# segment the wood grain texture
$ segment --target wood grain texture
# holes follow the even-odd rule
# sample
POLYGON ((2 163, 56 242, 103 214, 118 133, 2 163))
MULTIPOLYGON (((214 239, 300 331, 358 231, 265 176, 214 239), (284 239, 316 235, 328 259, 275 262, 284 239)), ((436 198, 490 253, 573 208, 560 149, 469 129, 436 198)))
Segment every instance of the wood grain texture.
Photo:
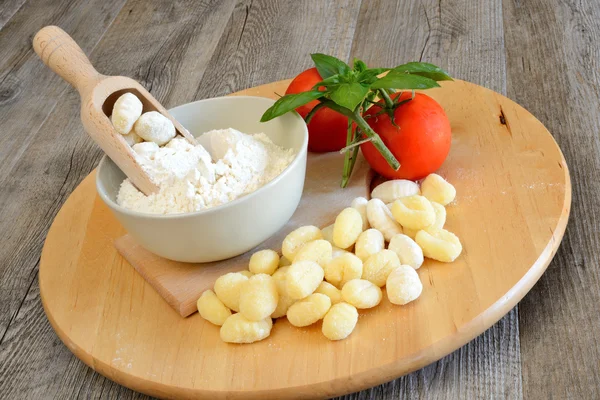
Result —
POLYGON ((521 387, 518 367, 519 361, 512 358, 519 356, 519 337, 513 333, 518 332, 517 313, 511 312, 483 334, 443 359, 408 375, 384 384, 363 391, 340 397, 339 399, 350 400, 410 399, 445 400, 450 398, 457 399, 521 399, 521 387))
POLYGON ((98 374, 74 357, 55 334, 39 304, 39 289, 37 275, 15 319, 0 348, 0 393, 3 398, 22 399, 47 399, 51 398, 66 399, 92 398, 103 399, 129 399, 133 400, 148 399, 149 397, 121 386, 98 374))
POLYGON ((19 140, 15 140, 9 135, 0 135, 0 179, 6 179, 13 170, 17 162, 23 157, 28 145, 36 139, 44 122, 55 108, 64 91, 66 86, 43 65, 32 50, 31 41, 35 33, 44 26, 51 24, 59 25, 68 31, 88 54, 94 48, 123 5, 126 0, 111 0, 95 5, 86 1, 48 1, 43 0, 29 2, 17 12, 0 33, 0 48, 4 50, 0 63, 0 128, 4 132, 14 132, 16 128, 19 133, 19 140))
POLYGON ((3 1, 0 5, 0 28, 1 30, 4 26, 23 5, 27 0, 14 0, 12 1, 3 1))
POLYGON ((124 2, 115 0, 104 2, 93 9, 85 1, 66 4, 59 2, 30 2, 19 10, 0 32, 0 45, 3 55, 0 59, 0 130, 6 134, 0 135, 0 181, 2 185, 0 192, 0 235, 3 244, 0 250, 0 341, 10 321, 14 316, 32 283, 42 244, 51 219, 64 199, 64 195, 70 193, 69 184, 78 183, 77 172, 85 168, 85 175, 89 172, 91 164, 85 161, 89 154, 77 134, 81 127, 76 118, 65 118, 64 115, 78 115, 79 106, 76 96, 63 96, 66 85, 40 62, 31 47, 31 38, 40 27, 51 22, 61 24, 73 34, 88 51, 94 48, 124 2))
POLYGON ((529 398, 600 398, 600 320, 598 312, 600 301, 600 194, 600 118, 597 111, 600 107, 599 72, 600 59, 596 39, 600 33, 600 8, 595 1, 559 2, 550 8, 545 1, 518 2, 505 0, 504 9, 505 25, 513 28, 506 32, 508 78, 508 94, 537 115, 553 132, 569 163, 573 179, 573 207, 569 228, 559 252, 547 272, 529 295, 521 302, 519 317, 524 397, 529 398), (561 29, 548 29, 557 26, 561 29))
POLYGON ((109 16, 119 12, 119 6, 110 1, 10 1, 0 2, 0 50, 0 126, 13 137, 0 137, 0 230, 3 243, 0 253, 0 392, 27 398, 146 398, 100 376, 71 355, 51 330, 40 305, 35 272, 40 249, 51 220, 76 185, 99 161, 99 149, 84 135, 78 118, 63 118, 78 113, 79 101, 74 92, 63 93, 67 86, 39 62, 29 47, 32 35, 44 24, 58 24, 80 41, 101 73, 130 76, 140 81, 167 107, 279 79, 288 78, 310 66, 308 52, 318 50, 343 57, 358 56, 373 64, 381 62, 392 64, 418 58, 440 63, 458 76, 502 92, 504 84, 509 95, 529 109, 549 127, 563 149, 572 169, 574 193, 573 215, 560 251, 541 281, 514 312, 482 336, 445 359, 406 377, 352 396, 360 399, 433 398, 551 398, 598 398, 598 342, 592 334, 598 331, 598 231, 600 207, 597 194, 598 157, 598 62, 595 42, 600 24, 597 17, 600 6, 592 1, 522 1, 512 0, 484 2, 412 0, 397 2, 363 1, 359 19, 358 2, 318 2, 314 12, 292 13, 309 9, 313 2, 291 2, 239 1, 232 1, 196 2, 146 2, 129 0, 114 23, 109 16), (267 40, 246 34, 238 49, 235 33, 241 33, 247 9, 272 10, 254 17, 259 27, 252 32, 269 33, 267 40), (220 73, 213 68, 228 72, 226 83, 216 82, 220 73), (329 20, 336 21, 322 32, 317 30, 329 20), (522 395, 519 363, 523 364, 523 391, 522 395), (504 36, 496 23, 504 20, 504 36), (13 318, 3 342, 1 334, 13 318), (357 8, 337 9, 338 4, 357 8), (208 69, 210 80, 201 80, 208 69), (507 62, 507 78, 502 72, 507 62))
POLYGON ((309 54, 313 52, 325 52, 346 60, 350 53, 355 24, 358 17, 360 1, 356 0, 330 1, 293 1, 285 2, 270 0, 266 1, 240 1, 236 6, 227 24, 226 29, 218 43, 214 56, 206 68, 206 73, 194 96, 198 99, 225 95, 247 88, 292 77, 303 70, 312 66, 309 54))
MULTIPOLYGON (((350 56, 360 58, 372 65, 392 66, 410 60, 417 60, 434 63, 446 69, 453 75, 487 87, 504 94, 506 86, 504 36, 501 1, 440 1, 395 2, 377 1, 363 2, 350 56), (378 45, 372 45, 376 36, 378 45)), ((448 398, 448 393, 459 394, 464 398, 521 398, 521 382, 520 355, 517 318, 518 312, 516 307, 504 319, 461 349, 459 356, 455 353, 422 370, 389 383, 375 389, 382 399, 396 398, 393 393, 400 393, 408 398, 421 398, 427 392, 426 398, 448 398), (442 371, 444 378, 439 380, 442 371)), ((363 392, 353 397, 358 399, 369 398, 373 393, 363 392)))
MULTIPOLYGON (((178 51, 190 52, 185 58, 162 58, 163 42, 148 39, 143 33, 153 32, 154 38, 166 37, 169 32, 176 37, 186 37, 181 31, 196 32, 192 44, 215 42, 212 27, 224 26, 229 15, 226 2, 200 3, 172 3, 165 9, 164 2, 130 2, 119 14, 114 25, 110 24, 121 8, 117 3, 103 2, 86 2, 86 7, 74 4, 29 4, 31 8, 22 8, 0 33, 0 48, 6 49, 0 63, 25 56, 27 68, 22 70, 19 63, 0 65, 0 76, 6 82, 17 78, 28 86, 16 95, 14 101, 0 104, 1 126, 6 123, 5 132, 15 132, 20 140, 11 139, 11 145, 28 145, 20 154, 14 155, 13 166, 4 166, 0 171, 1 232, 3 245, 0 249, 0 347, 5 350, 3 336, 26 329, 24 316, 31 310, 21 308, 29 288, 33 287, 41 248, 52 219, 73 188, 96 166, 101 156, 101 151, 84 132, 79 117, 80 100, 77 93, 71 89, 64 91, 68 86, 41 63, 31 48, 31 39, 37 30, 48 23, 57 24, 68 30, 81 45, 101 72, 128 75, 132 71, 139 77, 143 66, 148 66, 146 57, 154 55, 163 62, 155 66, 160 71, 187 68, 202 59, 195 48, 187 48, 185 40, 177 46, 178 51), (11 123, 4 116, 22 105, 29 108, 29 115, 11 123), (15 322, 10 332, 6 329, 11 319, 15 322), (176 25, 175 21, 186 21, 185 25, 176 25), (45 112, 38 120, 36 111, 45 112), (34 129, 27 124, 38 121, 34 129), (99 36, 91 37, 96 28, 99 36), (171 23, 160 24, 156 21, 170 21, 171 23), (94 44, 84 44, 92 38, 94 44), (45 84, 49 94, 44 96, 45 84), (101 36, 103 40, 94 48, 101 36), (102 13, 111 10, 107 17, 102 13), (68 14, 64 8, 71 6, 68 14), (109 25, 113 28, 105 33, 109 25), (19 40, 6 40, 15 37, 19 40)), ((71 386, 53 385, 56 375, 76 373, 85 378, 81 385, 96 385, 84 380, 93 377, 85 366, 62 349, 58 350, 64 357, 39 359, 36 355, 50 343, 54 343, 55 335, 51 330, 40 330, 38 340, 27 343, 27 348, 16 339, 14 346, 19 346, 20 352, 11 346, 11 369, 3 369, 0 381, 0 393, 10 390, 25 396, 32 392, 32 398, 42 398, 47 384, 60 396, 70 399, 81 381, 75 378, 67 383, 71 386)), ((203 56, 210 58, 210 46, 206 46, 203 56)), ((0 163, 10 161, 2 152, 0 163)), ((37 316, 44 317, 38 301, 37 316)), ((3 135, 0 141, 10 139, 9 135, 3 135)), ((186 87, 186 81, 182 81, 178 87, 186 87)), ((0 152, 7 148, 1 142, 0 152)), ((8 353, 2 351, 2 361, 8 353)), ((156 80, 162 79, 157 72, 156 80)))
MULTIPOLYGON (((112 243, 124 230, 95 193, 94 173, 87 177, 68 199, 50 229, 42 253, 39 278, 41 298, 48 317, 59 337, 80 359, 104 375, 131 388, 154 395, 177 398, 302 398, 325 397, 367 387, 422 367, 465 344, 508 313, 541 276, 560 243, 569 213, 571 196, 567 166, 554 140, 541 123, 520 106, 499 94, 463 81, 445 82, 440 89, 428 91, 445 109, 453 129, 453 149, 440 171, 461 193, 448 209, 447 228, 460 237, 465 249, 461 257, 449 266, 428 259, 418 271, 424 287, 420 300, 404 307, 393 306, 385 298, 377 308, 361 313, 361 321, 349 339, 335 343, 323 338, 317 323, 301 333, 284 319, 278 320, 269 339, 246 346, 234 346, 221 342, 218 328, 195 315, 183 319, 118 255, 112 243), (498 120, 504 114, 505 125, 498 120)), ((356 174, 351 191, 335 191, 339 177, 334 168, 320 165, 334 155, 311 157, 312 180, 292 226, 307 223, 325 224, 357 195, 353 189, 366 193, 365 174, 356 174), (321 176, 325 170, 331 175, 329 182, 321 176)), ((476 380, 464 393, 489 394, 485 381, 476 380)), ((261 87, 267 96, 286 87, 287 81, 261 87)), ((199 272, 201 277, 216 278, 213 269, 199 272)), ((224 272, 244 266, 222 263, 224 272)), ((178 268, 199 268, 195 264, 178 264, 178 268)), ((285 230, 272 240, 278 242, 286 234, 285 230)), ((483 347, 496 347, 483 342, 483 347)))
POLYGON ((121 75, 130 77, 136 80, 167 108, 195 100, 195 95, 198 85, 205 80, 204 74, 222 36, 235 4, 235 0, 218 0, 206 1, 184 0, 170 2, 135 0, 129 0, 112 27, 106 34, 101 45, 91 59, 98 71, 107 75, 121 75))

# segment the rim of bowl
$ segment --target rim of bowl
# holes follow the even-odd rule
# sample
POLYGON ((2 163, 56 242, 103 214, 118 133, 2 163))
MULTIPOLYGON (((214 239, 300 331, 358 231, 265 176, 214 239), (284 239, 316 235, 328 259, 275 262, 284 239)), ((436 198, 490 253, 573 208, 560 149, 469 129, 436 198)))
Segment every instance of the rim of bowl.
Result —
MULTIPOLYGON (((96 181, 96 191, 103 201, 111 207, 125 214, 132 216, 153 219, 174 219, 213 213, 218 212, 237 205, 256 195, 257 193, 275 185, 287 175, 291 169, 298 164, 301 157, 307 153, 308 137, 308 129, 302 117, 296 111, 292 111, 292 116, 303 124, 303 140, 300 149, 295 155, 293 160, 281 173, 265 185, 250 193, 223 204, 202 210, 182 213, 164 214, 155 214, 136 211, 121 206, 116 202, 109 198, 99 187, 100 181, 99 172, 103 165, 111 159, 105 154, 102 158, 97 168, 96 181)), ((222 96, 213 98, 199 100, 174 107, 168 110, 170 113, 178 108, 204 102, 231 100, 237 98, 251 99, 268 102, 272 105, 276 101, 265 97, 253 96, 222 96)))

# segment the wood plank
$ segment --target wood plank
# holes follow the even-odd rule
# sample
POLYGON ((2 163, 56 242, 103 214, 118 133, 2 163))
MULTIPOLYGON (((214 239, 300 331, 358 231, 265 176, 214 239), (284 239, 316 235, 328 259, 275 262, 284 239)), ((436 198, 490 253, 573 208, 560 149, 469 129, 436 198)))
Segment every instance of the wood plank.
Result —
POLYGON ((216 52, 207 67, 204 79, 198 87, 195 95, 196 99, 221 96, 250 87, 292 77, 307 68, 313 66, 309 54, 315 52, 325 52, 347 61, 349 55, 360 3, 358 0, 349 0, 330 2, 310 2, 296 1, 286 3, 272 0, 262 1, 244 1, 238 3, 217 46, 216 52))
POLYGON ((552 132, 565 154, 573 181, 573 208, 567 233, 556 257, 541 280, 521 303, 519 309, 524 395, 529 398, 600 398, 600 348, 598 308, 600 301, 600 230, 600 182, 597 178, 600 173, 600 118, 597 112, 600 106, 600 93, 598 89, 600 56, 595 49, 595 39, 599 33, 600 5, 595 1, 565 2, 538 1, 524 2, 504 1, 504 23, 506 28, 508 88, 508 95, 533 112, 552 132))
POLYGON ((140 82, 164 106, 168 108, 195 100, 196 89, 206 78, 205 71, 227 26, 227 22, 236 4, 235 0, 221 1, 217 0, 164 2, 156 1, 149 3, 142 0, 130 0, 124 7, 122 12, 91 59, 97 70, 104 74, 128 76, 140 82))
MULTIPOLYGON (((65 172, 78 167, 64 161, 73 159, 63 153, 58 167, 59 173, 46 179, 56 165, 48 164, 37 164, 36 174, 27 169, 35 164, 34 153, 26 152, 28 144, 40 134, 42 142, 48 139, 48 132, 38 130, 55 106, 66 85, 40 62, 31 47, 31 38, 38 29, 47 24, 59 24, 70 30, 88 52, 95 46, 122 6, 123 0, 104 1, 102 7, 95 7, 89 2, 73 2, 69 4, 58 2, 30 2, 19 10, 0 33, 0 46, 3 50, 3 56, 0 62, 0 127, 11 134, 0 137, 0 182, 3 188, 0 197, 2 204, 0 227, 5 245, 0 251, 0 333, 0 341, 31 284, 42 243, 50 223, 49 217, 59 209, 54 207, 56 192, 62 192, 65 172), (38 180, 53 186, 54 191, 36 193, 38 180), (11 176, 12 169, 18 165, 20 170, 11 176), (24 156, 27 161, 20 163, 24 156)), ((46 160, 53 155, 38 146, 38 151, 44 153, 46 160)), ((78 110, 73 102, 73 110, 78 110)))
POLYGON ((0 47, 3 51, 3 56, 0 60, 0 128, 3 132, 13 132, 13 135, 0 135, 0 182, 8 176, 29 145, 36 137, 42 124, 57 104, 58 100, 68 85, 41 63, 32 49, 32 37, 43 26, 51 24, 60 25, 78 42, 85 52, 89 53, 93 49, 124 4, 126 0, 114 0, 94 2, 79 0, 69 2, 58 0, 50 1, 38 0, 29 2, 16 13, 0 33, 0 47), (19 128, 18 132, 14 132, 15 126, 19 128))
MULTIPOLYGON (((21 142, 29 141, 28 147, 15 157, 13 171, 0 176, 3 189, 0 193, 0 228, 4 245, 0 251, 0 358, 2 365, 10 353, 10 369, 0 370, 0 394, 7 384, 16 384, 15 393, 33 393, 33 399, 55 380, 54 373, 69 374, 88 369, 81 363, 72 364, 73 356, 68 360, 47 358, 38 361, 36 353, 46 353, 44 344, 57 339, 53 330, 40 332, 44 337, 34 343, 16 343, 7 353, 2 339, 10 320, 14 317, 11 333, 21 331, 20 319, 26 311, 16 314, 35 275, 43 240, 53 218, 69 194, 97 163, 101 155, 99 149, 85 134, 78 117, 80 105, 79 96, 40 62, 32 51, 29 37, 26 42, 33 59, 29 61, 33 66, 6 74, 5 82, 16 77, 32 86, 46 87, 53 103, 34 132, 23 130, 17 133, 21 142), (36 363, 38 374, 22 379, 30 363, 36 363)), ((221 34, 218 28, 225 26, 234 2, 179 2, 175 3, 131 1, 122 9, 111 28, 89 57, 102 73, 129 75, 150 84, 154 96, 168 106, 188 101, 185 88, 191 84, 193 94, 198 81, 202 78, 202 70, 195 67, 197 63, 206 65, 221 34), (169 94, 183 97, 170 104, 163 101, 169 94)), ((34 34, 38 25, 57 24, 67 28, 74 27, 71 32, 89 54, 93 47, 82 35, 91 35, 95 28, 93 21, 109 26, 121 6, 116 7, 105 17, 90 1, 86 6, 72 9, 66 22, 59 12, 68 5, 62 4, 52 11, 39 6, 20 9, 18 20, 33 20, 36 24, 25 36, 34 34)), ((21 91, 16 103, 39 108, 44 100, 21 91)), ((57 390, 66 392, 86 382, 71 382, 71 387, 60 386, 57 390)), ((10 104, 0 104, 0 116, 9 111, 10 104)), ((12 25, 15 17, 0 35, 0 47, 3 42, 5 33, 12 25)), ((80 376, 95 376, 86 372, 80 376)), ((21 120, 16 126, 25 126, 21 120)), ((42 313, 38 298, 37 306, 42 313)), ((6 71, 6 64, 0 71, 6 71)))
MULTIPOLYGON (((363 2, 353 44, 351 56, 363 59, 370 66, 393 66, 405 62, 417 60, 434 63, 446 69, 455 77, 473 82, 502 93, 506 92, 504 41, 504 31, 502 23, 502 5, 500 1, 481 2, 476 0, 456 0, 444 2, 428 1, 382 2, 363 2)), ((516 306, 508 315, 483 334, 456 352, 421 370, 391 382, 372 389, 344 397, 346 399, 446 398, 450 395, 459 398, 522 398, 518 321, 518 311, 516 306)))
POLYGON ((27 0, 11 0, 9 1, 3 1, 0 5, 0 31, 4 26, 13 16, 23 5, 27 0))
POLYGON ((86 153, 73 154, 74 147, 68 145, 77 143, 81 136, 72 139, 72 135, 77 129, 64 124, 68 121, 77 121, 79 105, 75 101, 71 91, 66 98, 62 97, 66 84, 58 77, 43 65, 32 50, 31 38, 38 29, 47 24, 59 24, 70 30, 86 50, 90 51, 102 36, 122 6, 123 0, 104 1, 100 7, 93 7, 91 2, 75 2, 71 4, 44 2, 31 2, 17 12, 0 34, 0 46, 3 50, 3 56, 0 61, 0 130, 8 134, 0 136, 0 183, 3 189, 0 193, 0 202, 4 205, 0 211, 0 228, 4 245, 0 250, 0 339, 28 289, 46 231, 57 208, 55 200, 65 194, 62 189, 68 174, 80 168, 77 162, 86 158, 86 153), (52 132, 41 127, 57 104, 61 104, 55 114, 59 123, 52 132), (64 141, 52 141, 61 133, 64 141))

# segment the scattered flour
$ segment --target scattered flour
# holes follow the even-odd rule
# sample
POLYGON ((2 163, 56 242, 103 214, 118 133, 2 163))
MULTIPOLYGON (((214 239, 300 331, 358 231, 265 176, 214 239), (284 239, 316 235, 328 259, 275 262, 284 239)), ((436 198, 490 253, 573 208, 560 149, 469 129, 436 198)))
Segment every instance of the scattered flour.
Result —
POLYGON ((209 150, 199 144, 194 146, 185 139, 176 137, 162 148, 152 142, 143 142, 133 146, 140 163, 160 188, 158 193, 146 196, 141 192, 127 179, 122 182, 117 198, 117 203, 126 208, 141 212, 156 214, 166 214, 192 212, 220 205, 252 192, 265 185, 277 176, 290 164, 294 157, 293 150, 282 148, 276 145, 263 133, 249 135, 230 128, 222 130, 214 130, 203 134, 202 141, 209 150))

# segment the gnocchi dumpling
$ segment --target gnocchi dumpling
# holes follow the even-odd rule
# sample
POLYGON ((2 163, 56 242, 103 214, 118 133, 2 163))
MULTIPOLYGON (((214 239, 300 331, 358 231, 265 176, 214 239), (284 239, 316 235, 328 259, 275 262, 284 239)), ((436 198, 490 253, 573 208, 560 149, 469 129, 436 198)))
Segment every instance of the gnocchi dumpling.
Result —
POLYGON ((423 286, 416 270, 410 266, 402 265, 394 270, 387 278, 386 286, 386 290, 389 301, 394 304, 400 305, 404 305, 418 298, 423 290, 423 286))
POLYGON ((129 146, 133 146, 137 144, 141 144, 143 141, 143 139, 135 133, 134 132, 130 132, 130 133, 123 135, 122 136, 125 141, 129 146))
POLYGON ((320 265, 312 261, 300 261, 292 264, 287 271, 286 288, 288 296, 293 299, 298 300, 306 297, 313 293, 322 281, 324 277, 324 270, 320 265))
POLYGON ((428 230, 435 229, 433 230, 442 229, 446 221, 447 212, 444 206, 436 202, 432 201, 431 200, 431 204, 434 210, 435 214, 435 222, 428 229, 427 227, 428 230))
POLYGON ((350 251, 343 249, 338 248, 334 246, 332 248, 332 259, 335 258, 336 258, 344 254, 352 254, 350 251))
POLYGON ((338 257, 334 258, 326 265, 324 277, 325 277, 326 281, 332 284, 338 288, 342 288, 346 282, 350 281, 350 280, 359 278, 362 276, 363 268, 363 263, 357 256, 348 252, 338 257))
POLYGON ((320 293, 325 295, 329 297, 331 301, 331 304, 336 304, 342 301, 341 291, 333 285, 325 281, 322 281, 315 291, 315 293, 320 293))
POLYGON ((266 274, 261 273, 251 277, 245 285, 241 288, 239 305, 240 313, 249 320, 255 321, 259 321, 271 316, 277 306, 279 296, 275 282, 271 276, 266 274))
POLYGON ((429 200, 423 196, 415 195, 414 196, 404 197, 395 201, 392 206, 392 213, 397 222, 404 227, 412 229, 424 229, 434 224, 435 220, 435 211, 429 200))
POLYGON ((265 249, 254 253, 251 257, 249 263, 249 269, 251 273, 258 274, 265 274, 272 275, 278 267, 280 259, 278 253, 273 250, 265 249))
POLYGON ((362 231, 363 221, 360 212, 351 206, 341 211, 335 221, 333 231, 333 239, 335 246, 345 249, 353 245, 362 231))
POLYGON ((176 136, 176 131, 172 121, 157 111, 151 111, 143 114, 138 118, 133 127, 134 132, 146 141, 151 141, 160 146, 164 145, 176 136))
POLYGON ((304 246, 303 245, 297 253, 294 262, 303 261, 313 261, 323 267, 332 259, 332 245, 328 241, 321 239, 306 243, 304 246))
POLYGON ((380 288, 368 280, 360 279, 353 279, 345 284, 342 289, 342 297, 344 301, 360 309, 365 309, 374 307, 378 305, 382 298, 382 292, 380 288))
POLYGON ((383 234, 379 230, 371 228, 361 233, 358 238, 355 245, 355 253, 363 262, 370 256, 379 252, 385 248, 385 240, 383 234))
POLYGON ((286 283, 287 279, 287 272, 290 268, 286 266, 278 269, 272 276, 272 277, 275 282, 279 296, 279 299, 275 310, 270 317, 275 318, 279 318, 285 316, 290 306, 296 301, 287 295, 286 283))
POLYGON ((364 231, 370 228, 366 210, 366 206, 368 202, 367 198, 361 197, 356 197, 351 203, 351 207, 356 209, 360 214, 362 218, 363 222, 362 230, 364 231))
POLYGON ((438 174, 430 174, 422 181, 421 186, 422 194, 431 201, 436 202, 444 206, 448 204, 454 200, 456 195, 456 191, 455 187, 438 174))
MULTIPOLYGON (((435 222, 430 226, 423 229, 423 230, 430 231, 435 230, 442 229, 446 221, 446 208, 439 204, 440 203, 430 202, 433 208, 435 213, 435 222)), ((411 239, 415 240, 417 234, 421 229, 412 229, 407 227, 403 227, 403 233, 411 239)))
POLYGON ((254 274, 248 270, 242 270, 237 272, 237 273, 241 274, 247 277, 248 278, 252 277, 254 274))
POLYGON ((383 250, 370 256, 363 264, 363 270, 362 279, 367 280, 379 287, 383 287, 385 284, 388 276, 393 270, 401 265, 398 257, 396 253, 390 250, 383 250))
POLYGON ((129 135, 135 123, 142 114, 143 106, 142 102, 132 93, 125 93, 119 97, 114 104, 111 116, 111 121, 116 131, 123 135, 129 135))
POLYGON ((424 256, 442 262, 452 262, 459 256, 462 251, 462 246, 458 237, 452 233, 443 229, 430 231, 421 230, 417 234, 415 240, 418 245, 422 248, 424 256))
POLYGON ((371 197, 379 199, 386 203, 391 203, 400 198, 420 194, 419 185, 412 181, 401 179, 394 180, 391 180, 384 182, 376 187, 371 193, 371 197))
POLYGON ((333 241, 333 232, 334 224, 331 224, 321 229, 322 235, 322 239, 328 241, 332 246, 336 246, 335 245, 333 241))
POLYGON ((294 303, 288 310, 287 315, 287 319, 293 326, 302 327, 310 325, 318 321, 323 318, 331 306, 331 301, 329 297, 320 293, 313 293, 307 297, 294 303))
POLYGON ((212 290, 205 290, 197 301, 197 308, 201 317, 215 325, 221 326, 232 313, 221 301, 212 290))
POLYGON ((343 302, 342 303, 334 304, 324 317, 322 325, 322 331, 325 336, 326 337, 331 340, 342 340, 349 336, 355 328, 358 320, 358 312, 356 308, 350 304, 343 302))
POLYGON ((367 215, 371 227, 380 231, 383 235, 386 241, 389 241, 393 236, 402 232, 402 228, 398 222, 394 218, 392 214, 383 201, 379 199, 370 199, 367 205, 367 215))
POLYGON ((253 321, 249 320, 240 313, 236 313, 227 318, 221 327, 220 332, 220 337, 224 342, 233 343, 251 343, 262 340, 269 336, 272 328, 272 321, 270 317, 264 319, 259 321, 253 321))
POLYGON ((214 290, 218 298, 230 309, 236 312, 239 312, 239 305, 241 289, 244 284, 248 281, 248 277, 241 273, 228 273, 223 275, 216 280, 214 286, 214 290))
POLYGON ((424 256, 421 247, 410 237, 404 234, 400 234, 393 237, 388 246, 388 249, 396 253, 401 264, 410 266, 415 269, 420 268, 424 261, 424 256))
POLYGON ((292 261, 295 259, 296 254, 303 245, 314 240, 323 239, 323 236, 321 230, 315 226, 310 225, 306 226, 302 226, 291 232, 286 236, 282 244, 282 252, 285 258, 292 261))
POLYGON ((291 265, 291 261, 286 258, 285 256, 281 256, 279 260, 278 267, 279 268, 289 266, 291 265))

